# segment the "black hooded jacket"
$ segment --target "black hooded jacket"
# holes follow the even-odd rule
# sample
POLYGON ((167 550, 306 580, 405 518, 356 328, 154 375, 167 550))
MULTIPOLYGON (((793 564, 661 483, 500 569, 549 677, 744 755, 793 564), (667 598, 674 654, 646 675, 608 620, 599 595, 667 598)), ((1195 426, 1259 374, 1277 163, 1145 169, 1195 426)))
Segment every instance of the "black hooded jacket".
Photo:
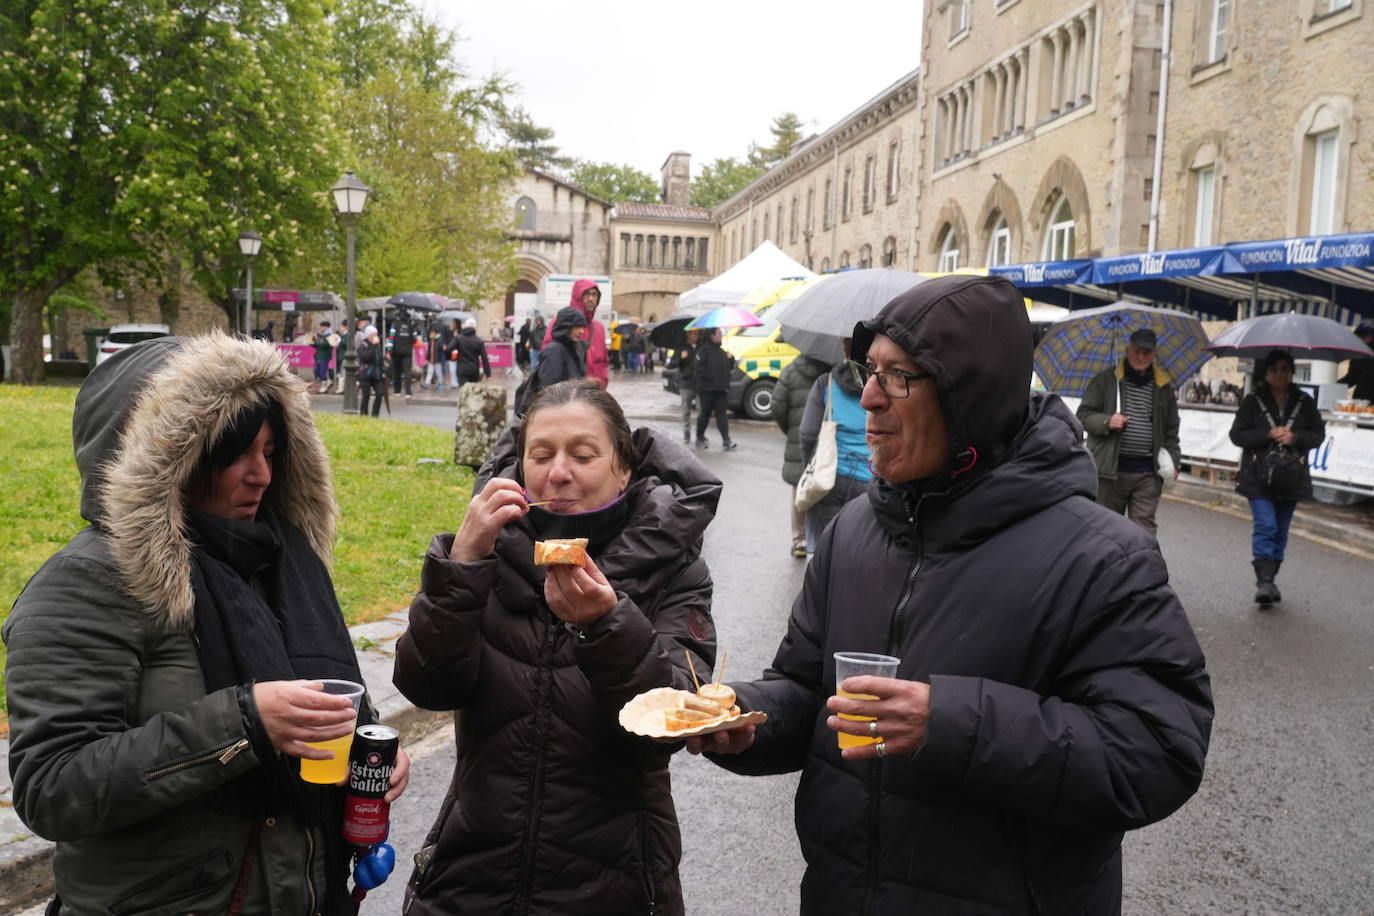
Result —
MULTIPOLYGON (((656 686, 692 688, 684 648, 700 673, 713 670, 716 637, 710 615, 712 582, 700 552, 704 530, 715 514, 722 484, 680 445, 641 428, 634 437, 642 458, 615 513, 556 517, 539 509, 502 529, 494 554, 474 564, 450 561, 453 534, 436 537, 425 560, 420 589, 411 606, 409 628, 398 643, 394 680, 404 695, 421 708, 457 710, 458 756, 453 782, 428 840, 434 855, 416 870, 417 892, 409 915, 517 913, 680 914, 684 911, 677 869, 681 846, 668 773, 669 754, 681 747, 631 735, 618 724, 617 713, 631 697, 656 686), (551 536, 590 536, 589 553, 621 599, 607 615, 579 635, 552 616, 543 597, 544 569, 533 565, 533 541, 551 536)), ((494 475, 520 480, 512 425, 478 475, 478 490, 494 475)))
POLYGON ((554 319, 551 341, 540 353, 538 363, 528 379, 518 388, 515 399, 515 415, 523 416, 529 405, 540 391, 558 382, 587 376, 584 345, 571 337, 574 328, 587 326, 586 317, 580 310, 572 307, 565 307, 558 312, 554 319))
POLYGON ((880 913, 1001 914, 1116 914, 1121 910, 1121 832, 1162 819, 1182 805, 1200 785, 1213 705, 1202 655, 1153 537, 1093 502, 1097 477, 1076 420, 1057 397, 1028 393, 1030 335, 1019 294, 1003 280, 955 277, 924 283, 890 303, 875 320, 855 329, 853 351, 862 360, 877 332, 892 338, 934 375, 951 435, 950 462, 931 480, 895 485, 875 478, 866 499, 851 500, 822 537, 773 663, 760 682, 735 684, 742 708, 768 711, 751 751, 715 762, 746 775, 802 770, 795 820, 808 868, 802 885, 802 913, 831 915, 880 913), (925 742, 914 756, 858 761, 841 759, 824 704, 835 693, 834 650, 881 652, 902 658, 897 676, 931 684, 925 742))

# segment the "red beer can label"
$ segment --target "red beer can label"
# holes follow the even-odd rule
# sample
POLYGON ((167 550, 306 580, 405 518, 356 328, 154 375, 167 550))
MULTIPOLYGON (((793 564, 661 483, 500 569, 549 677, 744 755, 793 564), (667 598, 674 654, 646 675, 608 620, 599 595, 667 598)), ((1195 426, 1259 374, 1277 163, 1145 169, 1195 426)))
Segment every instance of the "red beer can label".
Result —
POLYGON ((399 731, 385 725, 366 725, 357 728, 350 756, 349 778, 345 800, 342 834, 345 841, 358 846, 370 846, 385 840, 389 826, 389 805, 382 799, 390 787, 390 778, 399 746, 399 731))

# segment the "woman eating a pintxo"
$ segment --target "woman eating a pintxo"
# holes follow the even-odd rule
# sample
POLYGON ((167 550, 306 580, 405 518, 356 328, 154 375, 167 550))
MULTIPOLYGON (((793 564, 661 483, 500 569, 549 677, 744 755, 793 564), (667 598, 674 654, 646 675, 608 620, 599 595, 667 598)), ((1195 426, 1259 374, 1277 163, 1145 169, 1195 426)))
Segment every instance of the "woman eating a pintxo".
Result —
POLYGON ((626 733, 616 714, 634 696, 655 687, 691 688, 690 665, 711 672, 715 653, 710 574, 700 555, 703 532, 714 516, 722 484, 683 447, 649 428, 631 431, 617 402, 595 383, 584 379, 560 382, 540 392, 523 419, 513 424, 479 473, 473 497, 457 534, 438 534, 429 547, 406 633, 398 644, 394 682, 418 707, 457 711, 457 759, 454 777, 413 875, 412 916, 446 913, 683 913, 677 867, 682 848, 669 786, 668 759, 677 746, 626 733))

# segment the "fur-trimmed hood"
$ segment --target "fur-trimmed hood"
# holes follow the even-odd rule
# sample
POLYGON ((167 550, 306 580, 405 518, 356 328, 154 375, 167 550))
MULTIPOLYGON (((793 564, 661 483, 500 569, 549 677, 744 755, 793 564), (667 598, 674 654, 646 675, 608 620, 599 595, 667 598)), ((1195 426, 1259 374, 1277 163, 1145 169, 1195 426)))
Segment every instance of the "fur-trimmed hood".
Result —
POLYGON ((235 338, 217 332, 197 338, 161 338, 126 348, 95 368, 78 394, 73 420, 73 440, 82 482, 81 514, 102 533, 122 574, 124 588, 170 629, 190 630, 195 610, 190 565, 192 544, 186 524, 185 490, 195 468, 240 411, 272 397, 281 405, 288 439, 284 460, 276 461, 266 499, 280 516, 304 533, 319 558, 330 564, 337 512, 328 457, 313 421, 306 387, 271 343, 235 338))

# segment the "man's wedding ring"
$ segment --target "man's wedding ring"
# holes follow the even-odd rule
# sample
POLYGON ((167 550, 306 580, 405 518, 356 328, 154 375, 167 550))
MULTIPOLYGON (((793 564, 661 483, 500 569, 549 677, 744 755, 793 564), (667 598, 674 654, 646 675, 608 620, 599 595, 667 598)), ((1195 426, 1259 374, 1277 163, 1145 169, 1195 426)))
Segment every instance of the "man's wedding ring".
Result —
POLYGON ((872 738, 878 738, 877 727, 877 722, 875 718, 869 722, 869 736, 872 738))
POLYGON ((886 756, 885 740, 879 739, 876 745, 877 758, 882 758, 886 756))

